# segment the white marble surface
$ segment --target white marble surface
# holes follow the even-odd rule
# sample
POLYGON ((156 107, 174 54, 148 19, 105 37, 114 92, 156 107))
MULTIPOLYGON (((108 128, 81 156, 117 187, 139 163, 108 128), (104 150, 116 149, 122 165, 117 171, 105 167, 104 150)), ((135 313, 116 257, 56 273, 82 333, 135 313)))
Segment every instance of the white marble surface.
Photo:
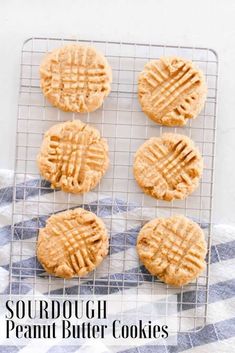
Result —
POLYGON ((218 99, 218 122, 217 141, 216 174, 214 195, 214 222, 235 223, 235 162, 234 158, 235 146, 235 23, 235 0, 199 0, 195 1, 183 0, 121 0, 117 1, 105 0, 20 0, 0 0, 0 42, 1 46, 0 63, 0 100, 1 104, 0 125, 0 168, 13 168, 14 160, 14 148, 19 72, 20 52, 23 40, 29 37, 34 36, 77 37, 107 40, 116 40, 199 46, 214 48, 219 53, 220 71, 218 99))

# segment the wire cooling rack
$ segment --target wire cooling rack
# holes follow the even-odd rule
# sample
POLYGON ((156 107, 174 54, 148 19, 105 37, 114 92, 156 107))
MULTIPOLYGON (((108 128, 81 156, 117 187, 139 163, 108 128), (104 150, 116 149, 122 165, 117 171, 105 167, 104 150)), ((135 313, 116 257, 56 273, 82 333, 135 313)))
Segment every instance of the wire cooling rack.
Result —
POLYGON ((170 294, 177 294, 179 325, 178 331, 190 330, 194 331, 204 326, 207 314, 212 213, 216 120, 216 103, 218 68, 218 61, 216 53, 212 49, 204 48, 81 40, 45 38, 31 38, 24 43, 22 51, 16 146, 15 182, 14 189, 9 292, 16 294, 34 293, 57 294, 63 296, 71 294, 110 294, 120 292, 140 294, 151 293, 161 295, 163 303, 170 294), (35 160, 45 131, 54 124, 73 119, 78 119, 91 124, 100 130, 102 136, 108 139, 111 164, 108 171, 97 188, 83 196, 68 194, 50 189, 50 185, 40 178, 35 160), (66 280, 49 276, 42 269, 35 256, 35 251, 38 229, 44 225, 47 217, 53 213, 77 206, 84 207, 96 213, 104 220, 110 235, 110 248, 109 255, 97 270, 85 277, 66 280), (90 114, 65 113, 51 106, 43 96, 39 84, 39 66, 44 54, 55 48, 70 42, 81 42, 95 47, 104 53, 112 67, 113 75, 112 92, 106 99, 102 108, 90 114), (203 274, 194 282, 179 289, 167 285, 150 275, 138 261, 135 246, 137 233, 146 221, 159 216, 169 216, 176 213, 183 214, 198 222, 204 230, 208 246, 207 268, 203 274), (195 120, 190 120, 184 128, 172 128, 157 125, 146 117, 139 106, 137 96, 137 76, 147 61, 164 56, 178 55, 192 60, 201 68, 205 75, 208 87, 208 94, 204 110, 195 120), (152 136, 158 136, 164 132, 178 132, 188 136, 194 140, 204 158, 204 172, 198 189, 185 200, 168 202, 158 201, 144 194, 137 185, 134 179, 132 169, 134 152, 145 140, 152 136))

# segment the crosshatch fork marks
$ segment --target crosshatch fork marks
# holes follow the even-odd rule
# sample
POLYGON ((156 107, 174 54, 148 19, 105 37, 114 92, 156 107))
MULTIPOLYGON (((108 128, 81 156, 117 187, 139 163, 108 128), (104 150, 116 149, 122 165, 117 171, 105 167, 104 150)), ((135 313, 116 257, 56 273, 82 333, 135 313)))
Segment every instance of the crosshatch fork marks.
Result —
POLYGON ((181 215, 176 215, 169 218, 157 218, 147 223, 141 230, 138 236, 137 243, 137 250, 141 260, 150 273, 158 277, 168 284, 179 286, 183 285, 195 279, 205 267, 206 245, 202 229, 194 222, 181 215))
POLYGON ((41 86, 44 94, 52 104, 61 109, 66 111, 79 112, 87 112, 94 111, 102 105, 104 98, 110 93, 110 85, 112 78, 112 74, 110 66, 104 56, 98 52, 95 48, 76 44, 72 44, 56 49, 45 57, 40 67, 41 82, 41 86))
POLYGON ((145 65, 145 67, 139 77, 138 92, 139 99, 143 110, 149 117, 158 123, 171 126, 178 125, 185 125, 188 119, 194 118, 198 115, 204 104, 207 90, 203 73, 190 61, 176 57, 163 57, 159 60, 151 61, 145 65))
POLYGON ((61 188, 63 191, 75 193, 88 192, 96 186, 107 169, 109 161, 108 156, 108 146, 106 140, 101 137, 99 131, 89 125, 85 124, 78 120, 56 124, 46 132, 38 158, 38 166, 43 177, 47 180, 49 180, 54 188, 61 188))
POLYGON ((63 212, 53 215, 47 220, 45 228, 40 229, 37 250, 37 255, 39 260, 47 272, 63 278, 69 278, 75 276, 83 276, 96 268, 108 253, 108 238, 106 229, 102 220, 92 213, 80 208, 63 212))
POLYGON ((192 141, 184 135, 172 134, 167 133, 157 138, 152 138, 145 142, 138 150, 135 155, 134 170, 135 177, 141 188, 148 194, 156 198, 169 201, 173 199, 183 199, 197 187, 202 171, 202 157, 192 141))

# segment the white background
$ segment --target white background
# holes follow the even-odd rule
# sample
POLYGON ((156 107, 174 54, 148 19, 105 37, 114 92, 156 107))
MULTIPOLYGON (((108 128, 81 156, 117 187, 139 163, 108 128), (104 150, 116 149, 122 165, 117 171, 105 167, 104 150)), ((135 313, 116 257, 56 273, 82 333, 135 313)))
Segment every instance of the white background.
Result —
POLYGON ((76 38, 145 42, 164 44, 198 46, 214 48, 219 53, 220 67, 220 73, 218 99, 218 120, 214 218, 215 222, 230 223, 235 223, 235 95, 235 0, 106 0, 0 0, 0 102, 1 106, 0 121, 0 168, 12 169, 14 164, 14 151, 20 55, 22 43, 26 38, 33 36, 78 37, 76 38))

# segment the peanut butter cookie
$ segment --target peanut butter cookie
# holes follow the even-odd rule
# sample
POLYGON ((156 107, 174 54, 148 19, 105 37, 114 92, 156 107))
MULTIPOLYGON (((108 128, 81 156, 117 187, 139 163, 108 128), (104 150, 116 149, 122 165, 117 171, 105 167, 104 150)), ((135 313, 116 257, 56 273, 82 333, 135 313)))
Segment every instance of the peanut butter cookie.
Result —
POLYGON ((78 120, 57 124, 51 127, 45 134, 37 160, 38 166, 42 176, 51 183, 51 188, 60 188, 64 191, 74 193, 82 193, 90 191, 97 185, 107 169, 109 161, 108 154, 108 146, 106 140, 100 137, 99 131, 91 126, 78 120))
POLYGON ((202 173, 202 157, 192 141, 186 136, 178 134, 166 133, 158 137, 154 137, 147 140, 144 144, 140 146, 135 155, 134 164, 134 175, 136 180, 145 193, 150 195, 158 199, 169 201, 176 199, 184 199, 195 190, 199 183, 199 180, 202 173))
POLYGON ((76 276, 85 276, 88 272, 92 271, 101 263, 108 252, 108 235, 103 221, 94 214, 81 208, 70 210, 53 215, 47 220, 45 228, 40 229, 37 247, 37 255, 38 259, 46 271, 50 274, 64 278, 70 278, 76 276))
POLYGON ((109 94, 111 89, 112 73, 111 69, 105 57, 94 48, 78 44, 70 44, 54 50, 46 56, 42 62, 40 67, 41 87, 44 95, 49 100, 51 104, 65 111, 78 112, 91 112, 99 108, 102 104, 105 97, 109 94))
POLYGON ((164 125, 173 126, 177 125, 180 126, 185 125, 188 119, 193 119, 199 114, 203 107, 206 99, 207 89, 204 76, 201 70, 195 66, 194 62, 178 57, 162 57, 161 59, 148 62, 139 76, 138 87, 138 97, 143 110, 151 119, 160 124, 164 125))
POLYGON ((137 243, 137 251, 141 260, 150 273, 159 278, 166 283, 176 286, 182 286, 192 281, 199 276, 205 266, 206 244, 203 231, 196 223, 181 215, 176 215, 169 218, 157 218, 147 223, 141 230, 138 236, 137 243))

